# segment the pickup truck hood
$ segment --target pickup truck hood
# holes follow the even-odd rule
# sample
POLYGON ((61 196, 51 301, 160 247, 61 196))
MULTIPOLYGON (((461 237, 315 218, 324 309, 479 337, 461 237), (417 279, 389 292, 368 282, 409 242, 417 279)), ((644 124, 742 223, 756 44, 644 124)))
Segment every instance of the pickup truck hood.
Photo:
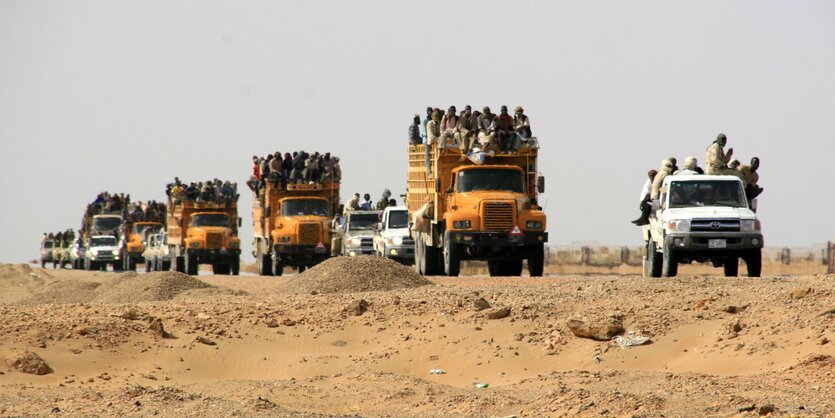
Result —
POLYGON ((668 209, 664 211, 662 217, 668 220, 676 219, 685 220, 710 218, 711 219, 756 219, 754 212, 747 208, 739 208, 719 206, 710 206, 708 207, 693 207, 668 209))
POLYGON ((381 236, 385 238, 402 237, 409 236, 409 228, 397 228, 395 229, 387 229, 381 232, 381 236))
POLYGON ((110 251, 119 250, 119 247, 115 246, 93 246, 88 248, 91 252, 104 251, 110 251))

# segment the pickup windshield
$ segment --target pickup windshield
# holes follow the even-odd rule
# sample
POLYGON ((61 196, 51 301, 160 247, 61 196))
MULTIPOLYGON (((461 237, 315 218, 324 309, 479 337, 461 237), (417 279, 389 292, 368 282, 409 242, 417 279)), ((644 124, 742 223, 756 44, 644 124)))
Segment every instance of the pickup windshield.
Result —
POLYGON ((393 211, 389 212, 388 219, 388 229, 408 228, 408 211, 402 210, 403 211, 393 211))
POLYGON ((96 217, 94 220, 94 229, 102 231, 108 231, 116 229, 122 224, 122 219, 119 217, 96 217))
POLYGON ((134 225, 133 229, 133 233, 140 235, 144 235, 146 231, 151 230, 153 230, 161 228, 161 225, 155 224, 142 224, 138 225, 134 225))
POLYGON ((109 246, 117 246, 117 241, 115 237, 109 236, 107 237, 95 237, 91 238, 90 243, 90 247, 109 246))
POLYGON ((348 230, 369 230, 373 229, 375 224, 378 222, 379 218, 378 214, 374 213, 367 213, 365 214, 350 214, 348 222, 348 230))
POLYGON ((710 206, 747 207, 747 202, 740 183, 735 181, 693 181, 679 182, 675 181, 670 184, 669 208, 675 208, 695 207, 710 206))
POLYGON ((489 190, 508 191, 518 193, 523 193, 523 185, 522 174, 518 171, 507 169, 474 169, 470 170, 465 170, 458 173, 458 192, 467 192, 483 190, 489 190))
POLYGON ((327 202, 323 200, 313 199, 305 199, 301 200, 287 200, 282 203, 282 216, 297 216, 308 215, 329 216, 327 202))
POLYGON ((227 214, 219 213, 212 213, 210 214, 197 214, 192 217, 192 227, 230 227, 229 218, 227 214))

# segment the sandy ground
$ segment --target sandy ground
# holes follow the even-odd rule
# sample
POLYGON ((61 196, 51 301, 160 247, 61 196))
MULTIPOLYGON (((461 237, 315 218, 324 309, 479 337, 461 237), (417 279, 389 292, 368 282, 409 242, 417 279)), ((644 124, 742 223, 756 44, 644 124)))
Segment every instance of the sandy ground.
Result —
POLYGON ((432 277, 433 285, 395 291, 304 295, 281 292, 290 277, 200 276, 198 280, 217 287, 202 289, 156 288, 140 280, 146 275, 60 271, 0 263, 0 356, 5 360, 24 350, 38 354, 54 372, 43 375, 26 374, 0 362, 0 416, 507 416, 835 416, 835 275, 788 276, 783 273, 755 279, 685 274, 675 279, 646 279, 629 272, 565 274, 544 278, 432 277), (649 344, 622 348, 614 342, 575 337, 566 322, 571 318, 584 318, 592 324, 621 317, 624 330, 652 338, 649 344), (155 335, 148 327, 151 319, 160 318, 167 336, 155 335), (509 307, 509 316, 491 320, 487 315, 509 307), (491 308, 478 311, 474 300, 485 299, 491 308), (443 369, 445 374, 429 374, 432 369, 443 369))

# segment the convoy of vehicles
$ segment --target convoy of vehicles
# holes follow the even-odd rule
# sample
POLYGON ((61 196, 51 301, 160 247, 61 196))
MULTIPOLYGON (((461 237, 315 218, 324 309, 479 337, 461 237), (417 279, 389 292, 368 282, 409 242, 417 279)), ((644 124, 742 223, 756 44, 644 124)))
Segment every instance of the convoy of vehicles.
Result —
POLYGON ((663 179, 661 198, 653 203, 654 214, 650 216, 650 224, 642 227, 643 238, 647 249, 645 265, 647 275, 653 277, 672 277, 676 275, 679 263, 710 262, 716 267, 723 266, 725 276, 737 276, 740 258, 746 263, 748 277, 757 277, 761 275, 763 239, 759 221, 754 212, 748 205, 742 182, 738 177, 726 175, 716 176, 669 176, 663 179))
POLYGON ((373 239, 373 244, 375 252, 379 256, 392 259, 405 264, 410 265, 414 263, 414 242, 410 236, 409 227, 409 216, 408 209, 404 206, 396 206, 384 208, 373 239))
POLYGON ((326 181, 320 184, 296 184, 266 183, 254 199, 252 212, 254 234, 253 251, 260 275, 282 275, 285 267, 295 267, 301 272, 307 268, 317 264, 331 256, 330 245, 332 235, 331 222, 339 207, 340 186, 338 182, 326 181))
POLYGON ((184 200, 178 202, 170 200, 167 209, 167 244, 171 258, 171 269, 191 275, 197 275, 199 264, 211 264, 214 274, 227 274, 238 275, 240 270, 240 240, 238 236, 238 228, 241 222, 237 210, 237 202, 233 200, 222 202, 204 202, 184 200))
POLYGON ((408 170, 407 205, 415 226, 412 230, 415 247, 416 270, 423 275, 445 274, 451 276, 459 275, 461 260, 485 260, 491 276, 517 276, 522 273, 523 260, 527 260, 530 276, 541 276, 544 268, 544 245, 548 238, 545 215, 538 203, 538 194, 544 191, 544 180, 537 171, 538 147, 521 148, 517 153, 502 153, 487 157, 484 165, 475 164, 456 148, 439 148, 437 144, 429 146, 420 144, 409 146, 408 170))

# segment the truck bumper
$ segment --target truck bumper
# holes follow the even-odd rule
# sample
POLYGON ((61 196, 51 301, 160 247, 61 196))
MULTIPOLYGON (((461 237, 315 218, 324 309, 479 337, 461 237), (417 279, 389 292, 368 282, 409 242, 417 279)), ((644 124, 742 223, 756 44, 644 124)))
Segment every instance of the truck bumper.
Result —
POLYGON ((450 238, 459 245, 475 247, 515 247, 542 244, 548 241, 548 236, 547 232, 525 232, 520 236, 512 236, 507 233, 481 232, 459 232, 450 232, 450 238))
POLYGON ((383 256, 390 259, 396 260, 402 263, 410 264, 414 262, 414 245, 401 246, 388 245, 384 247, 383 256))
POLYGON ((292 265, 296 265, 300 264, 307 265, 315 264, 322 261, 330 256, 330 248, 326 247, 317 248, 315 245, 290 245, 274 244, 274 253, 279 256, 287 264, 292 265))
POLYGON ((238 258, 240 254, 240 249, 203 249, 200 248, 196 249, 188 249, 187 253, 189 257, 195 257, 198 263, 228 262, 235 258, 238 258))
POLYGON ((373 246, 360 246, 356 247, 346 246, 345 249, 345 253, 342 255, 349 256, 370 255, 375 253, 373 246))
POLYGON ((673 249, 676 253, 697 253, 716 256, 729 255, 734 255, 745 251, 761 249, 764 245, 762 233, 735 233, 734 232, 717 234, 713 233, 670 233, 665 236, 664 241, 665 247, 673 249))

